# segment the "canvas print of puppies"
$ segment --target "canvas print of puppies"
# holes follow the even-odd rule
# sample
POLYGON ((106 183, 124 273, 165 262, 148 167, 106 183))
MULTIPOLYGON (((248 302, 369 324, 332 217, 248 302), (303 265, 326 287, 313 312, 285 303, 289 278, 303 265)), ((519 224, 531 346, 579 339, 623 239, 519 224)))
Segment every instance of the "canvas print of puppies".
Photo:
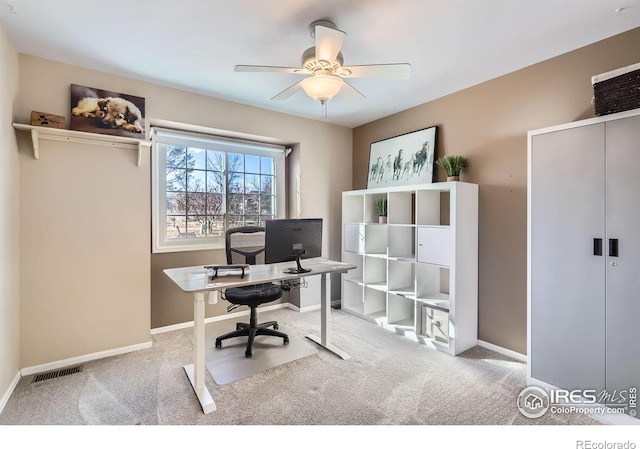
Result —
POLYGON ((70 128, 74 130, 107 134, 144 139, 144 121, 145 99, 140 97, 77 85, 71 85, 71 123, 70 128))

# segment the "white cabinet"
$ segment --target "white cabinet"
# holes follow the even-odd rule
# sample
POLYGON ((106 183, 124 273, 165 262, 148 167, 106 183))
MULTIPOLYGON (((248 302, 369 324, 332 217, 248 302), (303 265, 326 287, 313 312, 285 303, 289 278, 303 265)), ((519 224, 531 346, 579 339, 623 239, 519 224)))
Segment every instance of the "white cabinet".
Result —
POLYGON ((640 340, 637 329, 637 321, 640 314, 640 277, 637 270, 640 265, 640 177, 637 172, 640 165, 640 109, 529 132, 528 269, 528 375, 530 383, 542 383, 565 389, 590 389, 622 392, 637 386, 640 379, 640 340))
POLYGON ((342 276, 342 308, 346 311, 386 327, 451 354, 459 354, 477 344, 477 278, 478 185, 456 182, 448 182, 415 186, 343 192, 343 227, 342 260, 359 267, 342 276), (380 225, 373 201, 382 197, 388 198, 388 222, 380 225))

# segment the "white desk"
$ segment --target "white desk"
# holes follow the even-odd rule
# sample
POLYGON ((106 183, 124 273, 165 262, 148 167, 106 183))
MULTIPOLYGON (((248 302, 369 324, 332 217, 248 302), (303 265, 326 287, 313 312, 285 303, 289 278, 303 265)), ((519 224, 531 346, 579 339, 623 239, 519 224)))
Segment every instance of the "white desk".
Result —
POLYGON ((356 269, 354 265, 334 261, 320 258, 302 260, 302 266, 306 269, 312 269, 310 273, 296 274, 284 273, 283 269, 295 267, 295 262, 291 262, 263 265, 252 265, 242 280, 239 276, 225 277, 221 276, 212 281, 208 280, 208 270, 201 266, 167 269, 163 272, 176 283, 183 291, 194 293, 194 334, 195 338, 194 355, 194 363, 184 367, 205 414, 216 410, 216 405, 204 382, 205 374, 205 294, 216 294, 215 290, 286 280, 294 280, 298 278, 317 275, 321 275, 321 328, 320 337, 313 335, 305 336, 344 359, 348 359, 349 355, 330 343, 330 313, 331 309, 330 300, 330 293, 326 287, 327 273, 344 273, 351 269, 356 269))

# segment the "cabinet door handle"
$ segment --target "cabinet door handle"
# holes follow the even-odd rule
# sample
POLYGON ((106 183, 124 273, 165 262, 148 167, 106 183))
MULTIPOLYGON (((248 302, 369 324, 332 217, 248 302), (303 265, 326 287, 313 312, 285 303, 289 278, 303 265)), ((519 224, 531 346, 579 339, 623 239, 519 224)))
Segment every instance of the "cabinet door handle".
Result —
POLYGON ((618 257, 618 239, 609 239, 609 256, 612 257, 618 257))
POLYGON ((593 241, 593 255, 596 256, 602 256, 603 254, 603 239, 601 238, 594 238, 593 241))

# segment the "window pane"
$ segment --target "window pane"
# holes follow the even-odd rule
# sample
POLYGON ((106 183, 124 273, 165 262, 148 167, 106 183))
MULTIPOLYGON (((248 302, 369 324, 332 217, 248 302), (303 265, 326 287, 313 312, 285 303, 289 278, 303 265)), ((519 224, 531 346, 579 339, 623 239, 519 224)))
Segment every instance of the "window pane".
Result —
POLYGON ((194 148, 188 148, 188 154, 187 158, 188 162, 188 168, 192 168, 200 170, 206 170, 206 150, 202 149, 194 148))
POLYGON ((178 239, 183 238, 186 233, 186 216, 167 216, 166 227, 166 239, 178 239))
POLYGON ((229 195, 229 199, 228 204, 227 213, 234 215, 241 215, 244 213, 243 208, 244 199, 244 195, 229 195))
POLYGON ((188 173, 187 177, 188 181, 188 192, 204 192, 206 188, 206 178, 205 171, 199 170, 193 170, 188 173))
POLYGON ((224 191, 223 184, 224 177, 222 172, 214 171, 206 171, 207 183, 207 191, 210 192, 222 193, 224 191))
POLYGON ((273 189, 274 177, 272 176, 262 176, 261 179, 261 193, 264 194, 270 195, 274 193, 273 189))
POLYGON ((249 155, 245 155, 245 170, 243 170, 247 173, 252 173, 259 174, 260 172, 260 157, 258 156, 249 155))
POLYGON ((187 216, 187 229, 186 238, 195 238, 207 236, 204 232, 206 227, 206 218, 202 216, 187 216))
POLYGON ((244 172, 244 157, 242 154, 230 153, 228 156, 228 172, 244 172))
POLYGON ((182 215, 186 214, 186 202, 185 193, 181 192, 174 193, 168 192, 166 195, 166 215, 182 215))
POLYGON ((224 207, 223 199, 223 195, 219 194, 207 194, 207 214, 212 215, 219 215, 223 213, 223 205, 224 207))
POLYGON ((182 169, 176 169, 166 168, 166 191, 186 191, 186 170, 182 169))
POLYGON ((186 147, 182 147, 171 145, 165 145, 166 167, 179 168, 186 168, 186 147))
POLYGON ((260 176, 258 175, 247 174, 246 176, 245 174, 245 193, 259 193, 260 191, 260 176))
POLYGON ((261 157, 261 173, 264 174, 274 174, 274 159, 272 158, 265 157, 261 157))
POLYGON ((207 170, 219 171, 219 172, 223 171, 224 153, 216 151, 211 150, 207 150, 207 170))
POLYGON ((257 215, 246 215, 245 218, 245 226, 258 226, 259 220, 257 215))
POLYGON ((186 207, 187 215, 202 215, 206 214, 206 201, 207 197, 206 193, 188 193, 187 196, 187 203, 186 207))
POLYGON ((224 224, 224 217, 220 215, 214 216, 209 216, 208 225, 208 230, 209 236, 213 236, 222 237, 225 235, 224 224))
POLYGON ((259 214, 259 207, 260 209, 259 200, 259 195, 255 194, 245 195, 245 203, 244 214, 259 214))
POLYGON ((244 193, 244 173, 229 173, 228 180, 228 189, 229 193, 244 193))
POLYGON ((240 215, 241 216, 235 215, 229 215, 228 218, 228 229, 237 227, 244 226, 244 216, 240 215))
POLYGON ((260 195, 260 213, 263 215, 275 215, 275 201, 273 196, 267 195, 260 195))

